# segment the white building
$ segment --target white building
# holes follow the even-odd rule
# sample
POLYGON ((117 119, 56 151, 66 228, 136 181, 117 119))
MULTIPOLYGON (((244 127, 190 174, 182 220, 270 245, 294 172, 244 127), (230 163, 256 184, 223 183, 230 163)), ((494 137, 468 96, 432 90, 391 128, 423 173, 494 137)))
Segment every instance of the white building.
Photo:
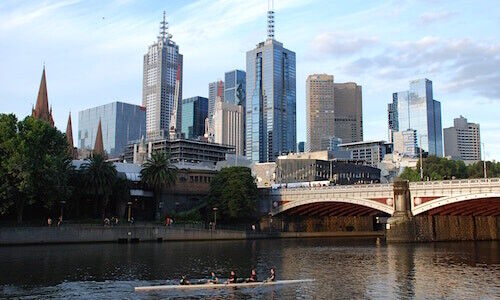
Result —
POLYGON ((481 160, 481 153, 480 130, 479 124, 475 123, 468 123, 466 118, 460 115, 460 118, 454 118, 454 127, 444 128, 444 140, 445 156, 448 156, 455 160, 462 160, 466 162, 475 162, 481 160))
POLYGON ((234 146, 236 155, 244 155, 244 116, 243 107, 240 105, 219 101, 217 101, 214 113, 214 142, 220 144, 234 146))
POLYGON ((418 156, 417 138, 417 134, 416 130, 409 129, 404 131, 398 131, 392 132, 393 144, 393 151, 407 157, 414 157, 418 156))
POLYGON ((368 164, 372 166, 377 166, 378 163, 382 161, 386 153, 388 153, 389 145, 384 141, 366 141, 362 142, 346 143, 338 145, 342 149, 350 152, 351 159, 358 160, 364 160, 368 164))

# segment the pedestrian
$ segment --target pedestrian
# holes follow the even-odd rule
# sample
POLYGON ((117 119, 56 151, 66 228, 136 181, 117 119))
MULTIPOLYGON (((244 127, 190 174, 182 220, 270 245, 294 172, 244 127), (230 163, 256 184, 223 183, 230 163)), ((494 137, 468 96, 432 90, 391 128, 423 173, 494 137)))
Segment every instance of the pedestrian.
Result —
POLYGON ((253 232, 255 232, 256 228, 255 224, 252 224, 252 228, 251 226, 253 232))
POLYGON ((119 221, 118 217, 115 217, 115 223, 113 223, 117 226, 119 222, 119 221))
POLYGON ((62 224, 62 217, 61 215, 58 219, 57 225, 59 228, 62 224))
POLYGON ((104 222, 104 226, 109 226, 110 224, 110 222, 109 218, 105 217, 104 222))
POLYGON ((52 219, 49 217, 48 216, 47 223, 48 227, 51 227, 52 223, 52 219))

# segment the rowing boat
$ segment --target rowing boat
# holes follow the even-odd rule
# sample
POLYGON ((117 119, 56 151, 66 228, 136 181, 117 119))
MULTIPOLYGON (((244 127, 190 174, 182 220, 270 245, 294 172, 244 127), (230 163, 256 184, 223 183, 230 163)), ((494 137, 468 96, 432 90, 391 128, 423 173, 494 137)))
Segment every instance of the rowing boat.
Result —
POLYGON ((135 292, 142 292, 166 290, 187 290, 210 289, 240 288, 260 287, 277 285, 296 284, 302 283, 313 282, 315 279, 302 279, 298 280, 286 280, 263 282, 234 283, 230 284, 213 284, 209 283, 205 284, 179 285, 167 285, 147 286, 135 287, 135 292))

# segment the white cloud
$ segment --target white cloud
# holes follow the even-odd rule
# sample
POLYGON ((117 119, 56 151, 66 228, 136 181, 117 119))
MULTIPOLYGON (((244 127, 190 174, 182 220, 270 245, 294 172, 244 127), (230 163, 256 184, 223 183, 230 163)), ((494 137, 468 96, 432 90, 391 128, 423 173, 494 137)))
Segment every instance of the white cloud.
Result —
POLYGON ((358 36, 354 33, 349 34, 336 32, 324 32, 315 36, 312 42, 312 47, 315 54, 332 55, 352 55, 357 53, 367 48, 375 45, 379 40, 375 37, 368 37, 358 36))
POLYGON ((439 11, 435 11, 427 12, 421 14, 418 19, 418 23, 422 25, 427 25, 433 23, 442 21, 447 20, 457 15, 457 13, 453 11, 443 10, 439 11))

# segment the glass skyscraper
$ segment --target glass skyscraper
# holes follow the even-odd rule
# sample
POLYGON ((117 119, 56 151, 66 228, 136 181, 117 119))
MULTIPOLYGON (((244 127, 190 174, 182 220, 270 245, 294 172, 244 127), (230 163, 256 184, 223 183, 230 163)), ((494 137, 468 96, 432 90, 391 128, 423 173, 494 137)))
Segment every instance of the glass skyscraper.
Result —
POLYGON ((78 140, 79 148, 84 149, 93 149, 96 137, 99 120, 101 121, 104 149, 110 157, 117 157, 124 152, 125 146, 131 141, 138 140, 146 134, 146 109, 140 106, 121 102, 113 102, 108 104, 80 111, 78 117, 78 140))
POLYGON ((241 105, 245 106, 246 84, 246 72, 239 70, 234 70, 225 73, 224 92, 224 102, 241 105))
POLYGON ((182 100, 182 131, 188 139, 196 139, 199 137, 204 135, 205 131, 205 120, 208 114, 208 99, 200 96, 196 96, 182 100))
POLYGON ((266 41, 259 43, 255 49, 247 52, 246 57, 246 154, 247 158, 255 162, 267 162, 274 161, 279 155, 295 151, 297 146, 296 141, 296 68, 295 53, 283 47, 283 44, 274 39, 274 16, 271 10, 268 14, 268 37, 266 41))
POLYGON ((426 78, 410 81, 409 91, 399 92, 393 94, 393 108, 397 108, 398 127, 397 131, 403 131, 409 129, 415 129, 420 147, 431 155, 442 157, 443 153, 442 127, 441 122, 441 105, 439 101, 433 99, 433 93, 432 82, 426 78))

